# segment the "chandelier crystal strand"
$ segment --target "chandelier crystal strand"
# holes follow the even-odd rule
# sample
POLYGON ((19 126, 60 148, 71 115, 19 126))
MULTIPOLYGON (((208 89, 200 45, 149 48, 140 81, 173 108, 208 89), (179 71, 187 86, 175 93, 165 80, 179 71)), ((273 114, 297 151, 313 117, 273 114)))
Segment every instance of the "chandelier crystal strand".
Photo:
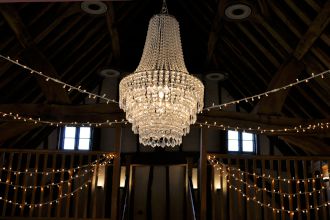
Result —
POLYGON ((168 14, 166 10, 162 9, 162 14, 154 15, 150 20, 145 44, 141 60, 136 70, 131 74, 121 80, 119 87, 119 105, 126 113, 126 118, 132 125, 132 129, 134 133, 139 134, 139 139, 140 143, 154 147, 158 146, 162 147, 169 146, 173 147, 182 143, 182 136, 186 135, 190 130, 190 125, 196 122, 196 115, 203 110, 204 86, 200 80, 190 75, 187 70, 184 61, 180 38, 179 23, 174 17, 168 14))

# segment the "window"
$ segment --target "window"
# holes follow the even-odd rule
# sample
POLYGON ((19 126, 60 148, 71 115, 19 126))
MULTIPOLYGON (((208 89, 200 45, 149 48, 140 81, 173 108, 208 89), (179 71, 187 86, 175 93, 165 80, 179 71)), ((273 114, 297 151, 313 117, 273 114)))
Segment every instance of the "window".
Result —
POLYGON ((256 148, 256 143, 255 139, 256 139, 254 134, 250 133, 235 131, 228 131, 227 136, 227 142, 228 152, 239 152, 250 153, 254 153, 256 148))
POLYGON ((62 131, 62 139, 61 143, 62 149, 67 150, 90 150, 91 144, 91 137, 92 129, 89 127, 65 127, 62 131))

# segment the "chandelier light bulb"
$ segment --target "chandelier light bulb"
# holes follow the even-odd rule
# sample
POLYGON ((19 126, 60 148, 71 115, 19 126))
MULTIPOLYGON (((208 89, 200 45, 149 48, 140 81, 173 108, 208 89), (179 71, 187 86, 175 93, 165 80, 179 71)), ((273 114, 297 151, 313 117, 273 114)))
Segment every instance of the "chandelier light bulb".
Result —
POLYGON ((203 108, 204 96, 204 86, 200 80, 190 75, 187 70, 185 65, 182 51, 179 27, 178 21, 172 16, 167 13, 166 3, 164 4, 161 14, 154 15, 150 20, 145 44, 142 56, 139 65, 135 71, 121 80, 119 87, 119 105, 126 113, 126 118, 132 125, 132 129, 134 133, 139 134, 139 140, 141 144, 148 146, 173 147, 182 143, 182 136, 186 135, 190 130, 190 125, 196 122, 197 114, 201 112, 203 108))

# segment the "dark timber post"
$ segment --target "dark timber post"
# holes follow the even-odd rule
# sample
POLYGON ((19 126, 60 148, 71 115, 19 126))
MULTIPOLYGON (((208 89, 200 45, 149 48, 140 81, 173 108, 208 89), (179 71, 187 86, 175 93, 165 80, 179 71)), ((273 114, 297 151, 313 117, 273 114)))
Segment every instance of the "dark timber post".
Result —
POLYGON ((207 178, 207 152, 206 131, 201 128, 200 141, 200 156, 199 173, 199 177, 200 185, 199 183, 200 189, 200 220, 206 220, 207 218, 207 209, 206 211, 207 205, 207 178))
POLYGON ((116 127, 115 134, 115 149, 116 155, 113 162, 113 174, 112 179, 113 177, 112 189, 111 208, 111 219, 116 220, 117 220, 118 216, 118 196, 120 180, 120 162, 121 142, 121 138, 122 132, 121 127, 116 127))

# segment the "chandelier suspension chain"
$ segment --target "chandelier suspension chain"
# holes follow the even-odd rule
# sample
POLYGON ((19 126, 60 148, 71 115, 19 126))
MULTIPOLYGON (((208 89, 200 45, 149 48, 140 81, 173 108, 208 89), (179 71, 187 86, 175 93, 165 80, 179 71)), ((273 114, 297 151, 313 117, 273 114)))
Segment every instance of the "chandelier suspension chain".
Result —
POLYGON ((162 6, 161 13, 166 14, 168 14, 168 10, 166 0, 163 0, 162 6))

